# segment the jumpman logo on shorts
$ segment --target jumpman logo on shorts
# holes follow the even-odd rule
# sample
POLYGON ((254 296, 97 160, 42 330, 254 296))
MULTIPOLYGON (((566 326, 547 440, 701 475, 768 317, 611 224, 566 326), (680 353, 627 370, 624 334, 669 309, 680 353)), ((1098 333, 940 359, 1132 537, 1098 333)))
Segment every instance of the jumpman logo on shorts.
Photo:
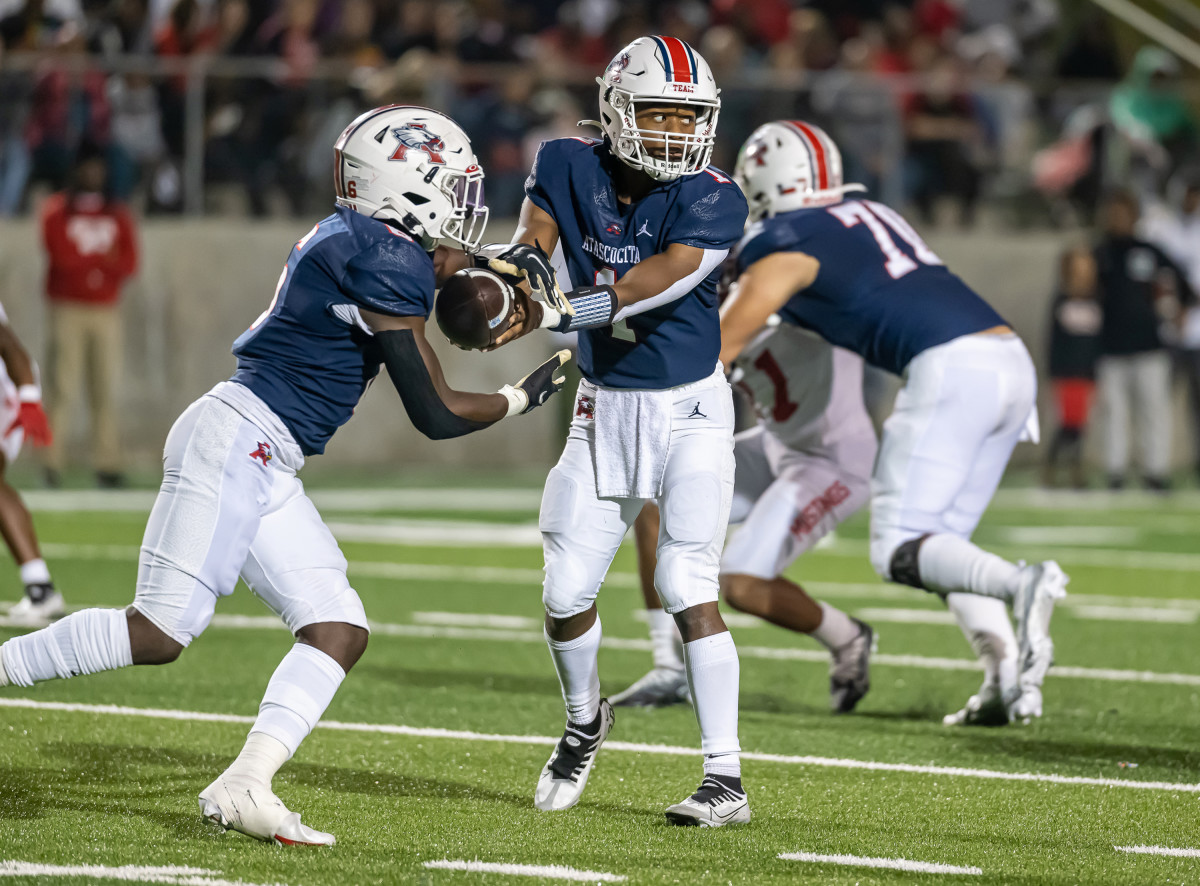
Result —
POLYGON ((687 417, 688 419, 697 417, 707 418, 707 415, 700 411, 700 401, 697 401, 691 413, 687 417))

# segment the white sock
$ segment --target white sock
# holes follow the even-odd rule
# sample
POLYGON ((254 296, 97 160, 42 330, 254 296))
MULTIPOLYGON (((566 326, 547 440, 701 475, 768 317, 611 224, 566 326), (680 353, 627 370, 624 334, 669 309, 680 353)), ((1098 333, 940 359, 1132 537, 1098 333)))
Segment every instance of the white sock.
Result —
POLYGON ((832 651, 840 648, 856 638, 860 631, 859 626, 845 613, 822 601, 816 601, 822 612, 822 620, 819 626, 808 634, 832 651))
POLYGON ((1008 601, 1015 595, 1020 579, 1020 567, 1004 559, 980 549, 969 541, 949 534, 937 534, 926 538, 920 547, 918 566, 922 583, 929 590, 942 593, 961 591, 1008 601))
POLYGON ((31 686, 35 683, 56 678, 65 678, 133 665, 126 614, 124 610, 104 609, 87 609, 70 614, 46 628, 10 639, 0 647, 0 653, 8 681, 17 686, 31 686))
POLYGON ((24 585, 39 584, 46 584, 51 582, 51 577, 47 565, 43 559, 37 558, 21 564, 19 568, 21 581, 24 585))
POLYGON ((315 726, 330 703, 345 676, 345 672, 337 662, 325 653, 305 643, 296 643, 281 662, 270 679, 250 734, 259 733, 274 739, 284 746, 290 757, 315 726))
POLYGON ((243 778, 260 782, 269 787, 276 772, 292 755, 291 751, 280 741, 265 733, 252 731, 249 735, 241 752, 225 771, 224 775, 243 778))
POLYGON ((652 643, 653 665, 657 669, 683 670, 684 665, 682 654, 682 639, 673 616, 661 608, 647 609, 650 636, 652 643))
POLYGON ((1004 692, 1012 691, 1018 683, 1018 644, 1003 600, 966 593, 951 593, 946 596, 947 606, 954 615, 963 633, 985 668, 985 682, 998 684, 1004 692))
POLYGON ((598 616, 592 627, 579 637, 568 641, 556 641, 545 635, 560 682, 569 722, 579 725, 587 725, 593 722, 599 713, 600 689, 598 674, 598 655, 602 634, 600 620, 598 616))
POLYGON ((740 749, 737 732, 738 726, 739 660, 730 632, 725 631, 683 644, 688 681, 701 734, 701 749, 705 757, 704 769, 706 773, 740 777, 740 749))

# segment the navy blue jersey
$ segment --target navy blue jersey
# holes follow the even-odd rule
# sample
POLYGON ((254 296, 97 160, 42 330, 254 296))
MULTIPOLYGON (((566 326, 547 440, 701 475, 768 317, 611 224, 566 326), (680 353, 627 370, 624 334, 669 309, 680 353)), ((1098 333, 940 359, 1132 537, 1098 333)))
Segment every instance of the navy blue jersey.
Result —
POLYGON ((833 344, 851 350, 876 366, 900 375, 915 355, 958 337, 1002 325, 1007 322, 956 275, 952 274, 897 212, 874 201, 847 200, 833 206, 797 210, 759 221, 748 230, 735 251, 738 274, 771 253, 791 251, 804 252, 821 264, 815 283, 793 296, 779 313, 785 321, 814 331, 833 344))
MULTIPOLYGON (((543 142, 525 188, 530 200, 555 218, 572 288, 615 282, 634 265, 675 243, 725 251, 734 245, 744 229, 748 206, 739 188, 727 176, 713 168, 657 186, 642 199, 628 206, 617 201, 613 178, 614 164, 620 163, 601 140, 569 138, 543 142)), ((720 352, 720 335, 716 293, 719 265, 688 294, 609 326, 580 330, 578 363, 584 378, 606 387, 663 389, 693 382, 712 374, 720 352)))
POLYGON ((320 454, 334 431, 349 419, 366 387, 377 374, 382 360, 369 333, 362 327, 357 308, 388 315, 428 317, 434 301, 435 275, 432 259, 407 234, 341 206, 293 246, 270 306, 233 345, 239 366, 232 379, 250 389, 282 419, 306 455, 320 454))

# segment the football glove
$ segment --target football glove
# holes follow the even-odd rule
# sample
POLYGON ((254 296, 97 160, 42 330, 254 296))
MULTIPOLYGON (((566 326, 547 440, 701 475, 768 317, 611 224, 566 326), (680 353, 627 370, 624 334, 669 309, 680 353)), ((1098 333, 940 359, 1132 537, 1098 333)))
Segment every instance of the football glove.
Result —
POLYGON ((17 414, 10 426, 5 430, 5 436, 17 428, 22 428, 27 438, 36 446, 49 446, 52 442, 52 436, 47 417, 42 407, 40 391, 36 385, 31 384, 19 386, 18 393, 19 406, 17 414))
POLYGON ((561 314, 573 314, 573 308, 558 284, 554 270, 548 257, 538 244, 531 245, 519 242, 488 262, 488 267, 497 273, 526 280, 535 299, 552 307, 561 314))
POLYGON ((571 356, 570 350, 559 351, 513 385, 506 385, 497 392, 509 399, 509 408, 506 417, 518 414, 525 414, 544 403, 565 384, 565 374, 555 376, 571 356))

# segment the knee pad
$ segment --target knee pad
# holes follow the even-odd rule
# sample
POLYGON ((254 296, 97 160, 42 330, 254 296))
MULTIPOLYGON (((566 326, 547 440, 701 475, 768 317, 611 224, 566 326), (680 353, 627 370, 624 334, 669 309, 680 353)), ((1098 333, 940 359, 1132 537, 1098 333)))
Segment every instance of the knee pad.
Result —
POLYGON ((594 574, 582 560, 560 549, 552 554, 547 550, 542 600, 546 611, 553 618, 566 618, 587 610, 597 598, 601 577, 594 574))
POLYGON ((880 575, 894 582, 908 585, 920 589, 925 589, 920 576, 919 563, 919 551, 922 544, 930 534, 926 533, 918 537, 907 540, 894 547, 887 556, 885 571, 879 571, 881 561, 877 557, 879 553, 872 547, 872 561, 880 575))
POLYGON ((702 603, 717 601, 719 597, 718 564, 715 550, 711 553, 698 546, 667 545, 660 546, 654 581, 665 611, 672 615, 702 603))
POLYGON ((279 614, 293 635, 304 627, 314 624, 327 623, 345 623, 369 630, 365 609, 358 594, 351 586, 344 572, 335 568, 305 569, 309 576, 310 586, 321 589, 319 593, 313 593, 295 600, 295 604, 279 614))

